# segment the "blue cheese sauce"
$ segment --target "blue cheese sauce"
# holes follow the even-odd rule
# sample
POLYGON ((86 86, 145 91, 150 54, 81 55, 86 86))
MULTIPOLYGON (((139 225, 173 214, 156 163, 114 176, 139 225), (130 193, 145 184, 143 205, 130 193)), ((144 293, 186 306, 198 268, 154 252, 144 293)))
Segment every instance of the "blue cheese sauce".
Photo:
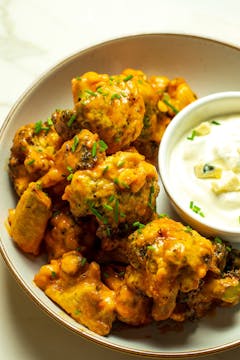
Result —
POLYGON ((240 226, 240 115, 232 115, 217 118, 202 123, 185 134, 180 139, 173 149, 170 161, 170 174, 171 184, 176 190, 178 199, 181 203, 185 203, 189 208, 200 216, 205 217, 207 222, 214 224, 221 224, 230 227, 240 226))

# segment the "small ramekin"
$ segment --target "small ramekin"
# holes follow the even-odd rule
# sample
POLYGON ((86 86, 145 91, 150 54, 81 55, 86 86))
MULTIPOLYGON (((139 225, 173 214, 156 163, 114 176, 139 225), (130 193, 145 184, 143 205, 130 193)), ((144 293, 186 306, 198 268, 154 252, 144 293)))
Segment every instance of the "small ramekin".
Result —
MULTIPOLYGON (((167 128, 161 142, 159 150, 159 166, 160 176, 165 190, 173 207, 177 213, 184 222, 204 235, 209 237, 213 237, 217 236, 227 240, 240 243, 240 226, 229 227, 227 224, 224 224, 224 218, 219 220, 218 224, 214 224, 205 217, 200 216, 194 212, 192 210, 189 205, 180 200, 177 191, 177 187, 171 185, 174 181, 178 181, 178 174, 176 174, 176 179, 172 179, 169 169, 170 169, 171 155, 174 147, 184 134, 190 131, 201 123, 215 117, 216 118, 227 115, 236 114, 240 114, 240 91, 227 91, 229 92, 214 93, 197 100, 185 108, 176 115, 167 128)), ((239 205, 239 215, 240 213, 240 203, 239 205)))

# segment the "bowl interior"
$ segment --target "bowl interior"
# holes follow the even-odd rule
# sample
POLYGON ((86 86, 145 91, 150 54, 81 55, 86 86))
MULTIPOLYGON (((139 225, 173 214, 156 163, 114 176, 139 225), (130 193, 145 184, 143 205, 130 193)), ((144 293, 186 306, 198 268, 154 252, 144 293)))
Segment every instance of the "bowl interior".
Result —
MULTIPOLYGON (((94 71, 113 74, 119 72, 127 67, 140 69, 150 75, 165 75, 171 78, 178 76, 184 77, 195 91, 199 97, 221 91, 240 90, 240 74, 239 69, 240 53, 238 49, 210 40, 191 36, 168 34, 149 34, 123 38, 101 44, 74 55, 63 61, 40 78, 23 96, 14 107, 7 118, 1 130, 0 137, 0 199, 0 224, 1 252, 9 267, 18 281, 36 303, 49 314, 62 324, 66 325, 70 329, 89 339, 113 349, 155 357, 183 357, 209 353, 232 347, 240 344, 239 328, 240 324, 240 310, 238 306, 232 309, 221 309, 212 317, 207 317, 198 322, 185 324, 170 331, 164 331, 166 325, 156 324, 142 328, 128 328, 116 324, 108 337, 103 338, 93 333, 77 323, 64 313, 41 292, 33 283, 33 277, 41 265, 47 261, 44 257, 34 258, 24 255, 15 247, 8 234, 5 224, 9 208, 15 207, 16 199, 7 174, 7 166, 12 139, 15 132, 21 125, 39 120, 45 120, 57 108, 68 108, 73 106, 71 91, 71 78, 81 74, 86 71, 94 71)), ((158 211, 176 217, 170 205, 162 187, 158 202, 158 211)))

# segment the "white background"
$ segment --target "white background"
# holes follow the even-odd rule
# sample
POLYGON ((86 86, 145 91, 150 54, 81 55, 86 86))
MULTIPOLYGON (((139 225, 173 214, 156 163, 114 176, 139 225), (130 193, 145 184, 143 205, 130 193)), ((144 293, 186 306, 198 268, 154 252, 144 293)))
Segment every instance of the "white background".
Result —
MULTIPOLYGON (((163 32, 191 34, 208 37, 235 45, 240 47, 240 0, 161 0, 66 0, 0 0, 0 126, 13 104, 26 88, 51 66, 56 64, 59 60, 83 48, 98 42, 123 35, 150 32, 163 32)), ((77 359, 124 360, 137 359, 135 357, 105 349, 87 341, 72 333, 57 324, 44 313, 36 307, 19 287, 0 257, 0 359, 13 360, 77 359)), ((206 357, 209 360, 236 360, 240 358, 240 348, 227 352, 206 357)))

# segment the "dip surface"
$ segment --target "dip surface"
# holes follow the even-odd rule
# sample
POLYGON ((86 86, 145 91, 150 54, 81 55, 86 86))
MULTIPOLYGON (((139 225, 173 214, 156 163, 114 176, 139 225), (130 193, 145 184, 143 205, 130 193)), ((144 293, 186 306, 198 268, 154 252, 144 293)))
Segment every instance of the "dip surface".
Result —
POLYGON ((215 224, 219 224, 229 227, 240 227, 240 120, 240 115, 234 113, 233 115, 214 118, 202 123, 183 135, 176 144, 173 149, 170 160, 169 171, 171 187, 175 189, 177 200, 196 213, 200 216, 204 217, 208 223, 215 224))

